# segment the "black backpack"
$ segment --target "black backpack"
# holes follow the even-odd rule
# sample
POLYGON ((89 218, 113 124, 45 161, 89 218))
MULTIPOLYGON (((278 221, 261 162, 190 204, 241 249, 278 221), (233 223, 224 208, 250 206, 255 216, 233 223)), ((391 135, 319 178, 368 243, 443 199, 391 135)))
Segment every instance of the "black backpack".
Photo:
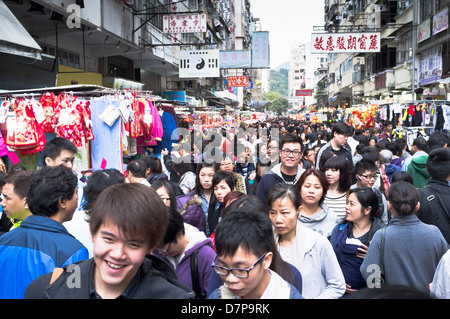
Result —
MULTIPOLYGON (((200 247, 193 252, 190 258, 190 262, 191 274, 193 291, 195 292, 195 299, 206 299, 206 292, 201 290, 200 284, 198 268, 198 254, 201 247, 200 247)), ((213 248, 210 244, 207 245, 213 248)))

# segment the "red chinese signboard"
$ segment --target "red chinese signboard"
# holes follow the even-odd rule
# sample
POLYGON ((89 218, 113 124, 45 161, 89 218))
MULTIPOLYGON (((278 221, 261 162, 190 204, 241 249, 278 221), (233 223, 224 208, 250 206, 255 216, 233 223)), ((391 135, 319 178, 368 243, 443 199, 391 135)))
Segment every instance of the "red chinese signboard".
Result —
POLYGON ((346 53, 369 52, 380 52, 380 33, 312 33, 312 40, 311 53, 346 53))
POLYGON ((313 92, 313 90, 296 90, 295 92, 295 96, 312 96, 313 92))
POLYGON ((231 77, 227 77, 228 88, 229 87, 246 87, 250 86, 249 80, 248 76, 229 76, 231 77))

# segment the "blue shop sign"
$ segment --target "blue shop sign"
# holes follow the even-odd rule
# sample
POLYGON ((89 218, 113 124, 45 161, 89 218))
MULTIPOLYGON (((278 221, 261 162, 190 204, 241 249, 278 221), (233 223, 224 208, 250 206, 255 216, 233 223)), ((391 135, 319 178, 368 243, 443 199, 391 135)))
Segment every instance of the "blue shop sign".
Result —
POLYGON ((184 102, 186 101, 186 92, 184 91, 166 91, 164 92, 163 93, 163 99, 170 100, 172 100, 184 102))

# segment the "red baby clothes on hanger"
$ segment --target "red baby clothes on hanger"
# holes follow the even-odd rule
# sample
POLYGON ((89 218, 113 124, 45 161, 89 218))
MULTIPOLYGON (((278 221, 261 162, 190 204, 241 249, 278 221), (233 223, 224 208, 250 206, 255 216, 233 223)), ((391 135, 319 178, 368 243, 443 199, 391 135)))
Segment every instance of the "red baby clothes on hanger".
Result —
POLYGON ((142 135, 143 133, 142 125, 141 121, 142 119, 142 115, 140 111, 140 107, 139 102, 136 98, 133 98, 131 102, 131 117, 126 128, 128 130, 130 138, 136 138, 142 135))
POLYGON ((10 102, 15 116, 7 118, 7 129, 6 144, 13 149, 17 150, 20 154, 25 155, 41 151, 43 150, 46 141, 44 131, 41 125, 37 122, 34 109, 36 107, 41 107, 41 105, 34 105, 32 101, 25 99, 17 99, 10 102))
POLYGON ((82 100, 80 100, 76 97, 72 97, 63 97, 61 104, 56 132, 58 136, 65 137, 74 143, 76 147, 83 148, 87 148, 87 142, 93 139, 94 137, 92 133, 92 126, 90 120, 89 102, 82 100))
POLYGON ((55 133, 56 129, 56 123, 57 113, 59 108, 58 97, 52 92, 45 92, 41 97, 39 101, 41 103, 46 119, 43 124, 44 132, 47 133, 55 133))

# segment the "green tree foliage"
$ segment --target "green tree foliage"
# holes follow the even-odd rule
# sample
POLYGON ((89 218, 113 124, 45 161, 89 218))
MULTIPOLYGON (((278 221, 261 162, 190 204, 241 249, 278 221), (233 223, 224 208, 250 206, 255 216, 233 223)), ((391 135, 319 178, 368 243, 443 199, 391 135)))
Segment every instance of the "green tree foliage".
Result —
POLYGON ((289 101, 285 98, 281 97, 277 97, 269 106, 269 110, 275 111, 280 115, 288 111, 290 107, 289 101))
POLYGON ((318 102, 319 104, 324 106, 326 102, 328 99, 328 94, 325 83, 323 81, 319 81, 317 84, 314 97, 318 102))
POLYGON ((271 70, 270 73, 270 89, 271 91, 280 93, 280 95, 284 96, 288 96, 288 78, 289 70, 287 69, 282 69, 278 70, 271 70))

